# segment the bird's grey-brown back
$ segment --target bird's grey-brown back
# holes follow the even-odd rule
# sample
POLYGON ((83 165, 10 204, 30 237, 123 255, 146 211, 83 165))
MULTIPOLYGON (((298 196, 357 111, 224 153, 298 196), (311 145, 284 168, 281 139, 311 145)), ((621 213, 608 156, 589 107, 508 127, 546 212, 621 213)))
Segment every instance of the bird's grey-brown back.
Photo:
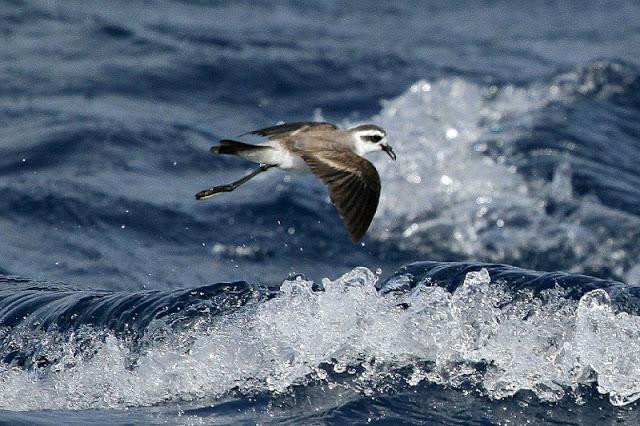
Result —
MULTIPOLYGON (((362 157, 367 153, 381 150, 386 152, 395 160, 395 155, 386 142, 386 132, 381 127, 371 124, 367 124, 343 131, 328 123, 296 123, 296 126, 290 125, 284 125, 287 131, 269 130, 270 139, 265 145, 295 153, 310 153, 330 150, 340 152, 351 151, 362 157)), ((263 131, 257 134, 264 134, 263 131)))
POLYGON ((271 164, 285 170, 302 171, 310 171, 308 166, 301 156, 301 152, 310 152, 322 150, 341 150, 352 147, 353 143, 348 132, 342 131, 332 124, 323 122, 297 122, 274 126, 245 133, 253 135, 268 137, 267 141, 254 145, 255 150, 240 150, 235 155, 248 160, 260 163, 271 164))
POLYGON ((276 139, 275 138, 270 141, 279 143, 283 148, 296 153, 326 151, 343 151, 347 150, 355 152, 355 141, 352 134, 348 131, 336 130, 319 130, 313 129, 297 133, 288 134, 276 139))
POLYGON ((310 130, 339 130, 336 126, 327 122, 292 122, 269 127, 247 132, 241 135, 242 136, 252 134, 252 135, 269 136, 271 139, 276 138, 282 135, 291 135, 310 130))

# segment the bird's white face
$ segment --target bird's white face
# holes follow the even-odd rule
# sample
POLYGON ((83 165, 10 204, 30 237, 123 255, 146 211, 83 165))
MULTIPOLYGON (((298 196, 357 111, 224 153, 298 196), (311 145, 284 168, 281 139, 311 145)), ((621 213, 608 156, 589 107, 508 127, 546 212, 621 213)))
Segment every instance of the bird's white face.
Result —
POLYGON ((385 132, 377 129, 368 129, 364 130, 355 130, 354 132, 356 153, 361 156, 362 156, 370 152, 381 151, 385 151, 394 161, 396 158, 395 154, 390 146, 388 145, 385 132))

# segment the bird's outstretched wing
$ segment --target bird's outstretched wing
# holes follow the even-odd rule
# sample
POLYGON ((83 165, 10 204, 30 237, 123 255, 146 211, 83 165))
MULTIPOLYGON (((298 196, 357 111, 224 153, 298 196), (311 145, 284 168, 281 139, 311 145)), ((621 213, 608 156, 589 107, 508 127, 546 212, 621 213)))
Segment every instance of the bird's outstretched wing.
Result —
POLYGON ((327 122, 293 122, 260 129, 244 133, 240 136, 248 135, 249 134, 263 136, 269 136, 272 138, 280 136, 289 133, 294 133, 309 130, 337 130, 336 126, 327 122))
POLYGON ((299 153, 313 173, 319 177, 328 187, 331 200, 336 206, 353 241, 358 241, 364 236, 376 212, 381 188, 380 177, 372 163, 347 149, 336 151, 326 151, 328 150, 305 152, 299 153))

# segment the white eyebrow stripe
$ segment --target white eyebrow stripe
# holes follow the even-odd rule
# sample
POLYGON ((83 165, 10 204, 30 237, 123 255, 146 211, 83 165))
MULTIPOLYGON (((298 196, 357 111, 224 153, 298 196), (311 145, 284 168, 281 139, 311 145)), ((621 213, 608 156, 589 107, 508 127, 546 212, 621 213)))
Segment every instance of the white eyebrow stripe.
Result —
POLYGON ((379 136, 384 137, 386 136, 385 133, 378 130, 362 130, 360 131, 356 131, 356 133, 360 136, 379 136))

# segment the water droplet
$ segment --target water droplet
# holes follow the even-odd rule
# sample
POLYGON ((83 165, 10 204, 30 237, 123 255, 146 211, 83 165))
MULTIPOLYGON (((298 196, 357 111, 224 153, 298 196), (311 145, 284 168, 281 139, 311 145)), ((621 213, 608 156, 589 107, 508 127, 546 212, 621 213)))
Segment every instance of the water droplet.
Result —
POLYGON ((442 175, 440 179, 441 184, 445 185, 449 185, 452 183, 452 179, 448 176, 446 175, 442 175))

